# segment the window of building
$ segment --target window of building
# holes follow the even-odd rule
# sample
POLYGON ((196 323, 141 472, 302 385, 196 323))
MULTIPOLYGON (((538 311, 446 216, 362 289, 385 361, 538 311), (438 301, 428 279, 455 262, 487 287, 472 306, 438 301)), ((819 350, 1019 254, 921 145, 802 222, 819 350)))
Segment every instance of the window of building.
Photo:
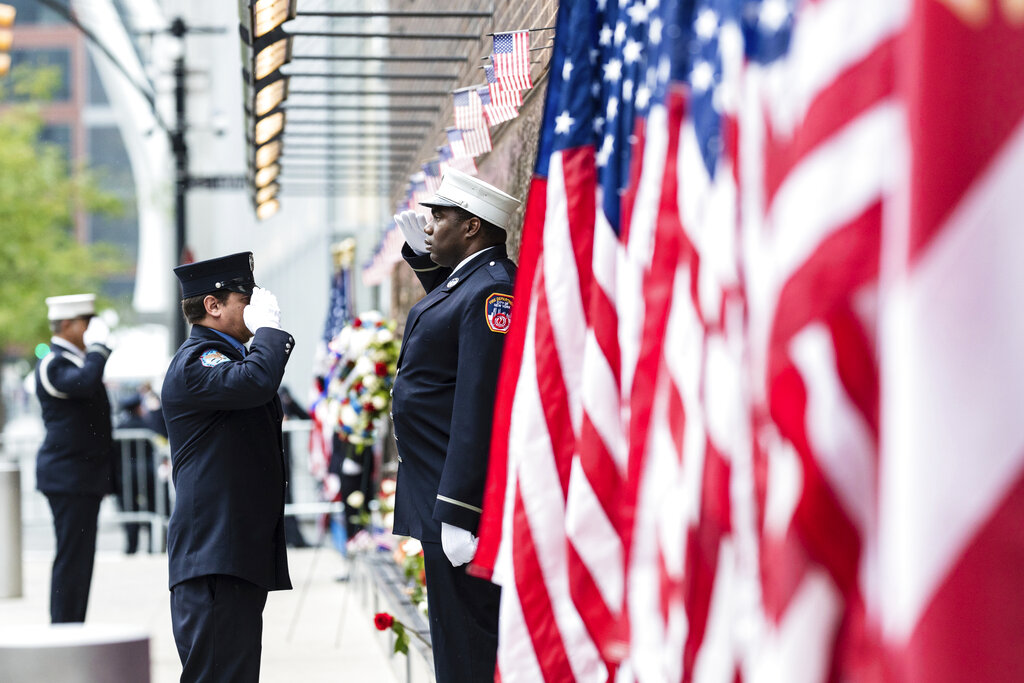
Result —
POLYGON ((9 4, 15 7, 17 12, 16 19, 17 24, 33 24, 50 25, 67 23, 58 13, 34 0, 4 0, 5 4, 9 4))
POLYGON ((87 61, 88 80, 87 85, 87 100, 90 105, 105 105, 109 104, 109 99, 107 95, 97 68, 93 59, 89 58, 87 61))
POLYGON ((122 204, 122 212, 117 215, 90 215, 89 220, 89 232, 92 241, 108 242, 119 248, 126 262, 134 264, 137 257, 138 241, 138 223, 134 181, 128 156, 117 126, 91 127, 87 133, 87 146, 91 169, 101 189, 118 197, 122 204))
MULTIPOLYGON (((34 67, 49 67, 56 68, 58 73, 58 83, 53 95, 53 101, 68 101, 71 97, 70 73, 71 69, 71 53, 67 48, 42 48, 38 49, 15 49, 11 51, 11 69, 24 65, 30 65, 34 67)), ((10 98, 23 101, 28 98, 23 96, 10 98)))
POLYGON ((40 141, 44 143, 57 145, 63 149, 65 161, 70 165, 71 162, 72 138, 71 126, 64 124, 45 124, 40 133, 40 141))

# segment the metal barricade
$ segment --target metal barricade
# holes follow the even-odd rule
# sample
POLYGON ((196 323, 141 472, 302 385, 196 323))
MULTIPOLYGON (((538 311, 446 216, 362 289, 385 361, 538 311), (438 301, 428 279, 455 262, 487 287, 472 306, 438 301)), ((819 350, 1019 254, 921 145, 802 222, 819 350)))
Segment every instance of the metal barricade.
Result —
MULTIPOLYGON (((113 435, 116 463, 115 491, 121 510, 113 516, 113 521, 126 525, 147 525, 149 529, 150 553, 164 552, 166 541, 166 528, 173 505, 173 488, 170 481, 169 450, 166 441, 150 429, 115 429, 113 435)), ((134 527, 136 534, 139 527, 134 527)))
POLYGON ((319 491, 320 483, 315 480, 310 470, 310 455, 309 440, 314 421, 290 418, 285 420, 282 425, 283 437, 289 445, 285 446, 285 455, 290 458, 289 468, 290 472, 288 485, 291 500, 285 504, 285 517, 306 518, 317 518, 326 514, 338 514, 344 510, 341 502, 327 502, 322 500, 319 491))

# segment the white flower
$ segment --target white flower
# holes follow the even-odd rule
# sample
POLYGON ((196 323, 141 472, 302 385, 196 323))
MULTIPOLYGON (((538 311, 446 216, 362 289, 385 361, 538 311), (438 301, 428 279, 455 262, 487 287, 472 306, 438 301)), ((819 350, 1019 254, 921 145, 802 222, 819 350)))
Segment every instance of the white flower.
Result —
POLYGON ((394 338, 394 334, 387 327, 383 327, 378 329, 376 336, 376 341, 379 343, 386 343, 391 342, 394 338))
POLYGON ((388 402, 386 397, 380 394, 372 396, 371 402, 375 410, 380 411, 384 410, 387 406, 388 402))
POLYGON ((363 387, 367 390, 371 391, 377 387, 380 381, 378 377, 374 374, 370 374, 363 376, 362 381, 363 387))
POLYGON ((345 405, 341 406, 340 415, 340 419, 341 423, 347 426, 354 427, 356 426, 359 420, 359 416, 351 405, 350 403, 345 405))
POLYGON ((396 479, 387 478, 382 480, 380 484, 380 489, 381 493, 387 496, 394 494, 396 487, 396 479))
POLYGON ((414 538, 409 538, 401 543, 400 547, 406 556, 411 556, 416 555, 423 549, 420 541, 414 538))
POLYGON ((362 356, 357 360, 353 370, 353 374, 358 377, 374 373, 375 369, 375 363, 366 356, 362 356))
POLYGON ((356 490, 349 495, 346 500, 346 503, 350 506, 357 509, 362 507, 365 501, 365 497, 362 491, 356 490))

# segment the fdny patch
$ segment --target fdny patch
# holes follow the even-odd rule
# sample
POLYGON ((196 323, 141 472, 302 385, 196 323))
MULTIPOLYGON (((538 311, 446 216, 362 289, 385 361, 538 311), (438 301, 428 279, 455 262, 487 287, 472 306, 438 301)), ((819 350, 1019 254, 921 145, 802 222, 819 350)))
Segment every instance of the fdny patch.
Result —
POLYGON ((491 331, 506 334, 509 328, 511 319, 511 309, 513 300, 513 296, 501 293, 493 293, 486 298, 485 307, 485 315, 487 323, 491 331))
POLYGON ((219 351, 212 349, 202 352, 200 359, 203 366, 208 367, 213 367, 222 363, 232 360, 219 351))

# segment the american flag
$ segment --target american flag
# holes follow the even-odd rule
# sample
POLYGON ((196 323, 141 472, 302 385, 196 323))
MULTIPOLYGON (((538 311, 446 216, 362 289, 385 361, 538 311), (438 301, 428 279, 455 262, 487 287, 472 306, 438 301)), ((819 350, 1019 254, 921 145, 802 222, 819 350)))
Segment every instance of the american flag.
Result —
POLYGON ((442 173, 439 160, 433 160, 426 163, 421 166, 425 181, 427 191, 431 194, 436 193, 441 181, 442 173))
POLYGON ((338 268, 333 276, 329 295, 328 312, 325 322, 322 338, 324 342, 328 342, 334 338, 351 318, 352 305, 350 298, 351 287, 349 280, 351 275, 349 270, 345 268, 338 268))
POLYGON ((472 570, 504 585, 498 659, 502 681, 831 681, 835 680, 1010 681, 1024 678, 1024 657, 1014 640, 1024 620, 1016 571, 1024 550, 1024 425, 1014 413, 1024 390, 1024 317, 1015 299, 1024 234, 1015 223, 1024 153, 1024 23, 1010 6, 894 0, 583 2, 561 2, 535 177, 526 212, 513 326, 506 343, 480 545, 472 570))
POLYGON ((475 86, 455 91, 453 95, 455 127, 464 130, 480 128, 486 125, 483 116, 482 104, 475 86))
POLYGON ((463 130, 456 128, 447 128, 446 132, 450 148, 455 159, 479 156, 491 150, 491 141, 488 128, 484 126, 476 129, 463 130))
POLYGON ((509 90, 519 91, 531 88, 532 84, 530 73, 529 31, 518 31, 506 33, 496 33, 493 37, 493 46, 492 61, 496 80, 509 90))
POLYGON ((485 74, 488 84, 492 104, 497 103, 518 107, 522 106, 522 94, 519 89, 509 88, 497 79, 493 65, 484 65, 485 74))
POLYGON ((410 194, 410 203, 413 208, 419 207, 422 201, 426 201, 433 193, 428 190, 425 173, 421 172, 417 172, 412 175, 409 180, 410 194))
POLYGON ((396 225, 392 224, 383 233, 374 251, 373 256, 364 263, 361 273, 361 278, 364 286, 370 287, 382 284, 390 275, 396 263, 402 260, 401 251, 405 241, 404 235, 396 225))
POLYGON ((492 102, 489 88, 485 86, 478 89, 478 96, 483 106, 484 113, 490 126, 494 126, 500 123, 514 119, 518 116, 518 110, 514 105, 508 104, 496 104, 492 102))
POLYGON ((447 168, 451 167, 468 174, 472 175, 476 175, 478 171, 473 157, 465 157, 455 158, 452 151, 451 146, 446 144, 438 148, 439 158, 439 170, 442 178, 447 168))

